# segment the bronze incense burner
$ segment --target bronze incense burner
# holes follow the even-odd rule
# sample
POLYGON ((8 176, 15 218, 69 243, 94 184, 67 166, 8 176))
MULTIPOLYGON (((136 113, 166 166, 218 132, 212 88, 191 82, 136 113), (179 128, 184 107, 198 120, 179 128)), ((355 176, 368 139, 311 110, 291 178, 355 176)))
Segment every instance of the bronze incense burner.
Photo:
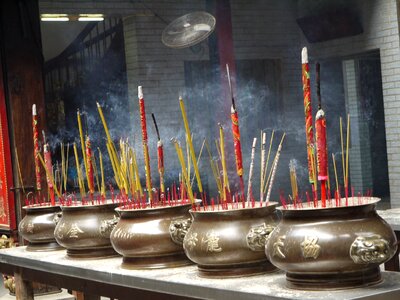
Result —
POLYGON ((111 242, 115 250, 123 256, 122 267, 130 269, 148 269, 174 267, 187 265, 192 263, 186 257, 182 247, 182 243, 187 231, 191 224, 191 218, 189 212, 192 205, 188 203, 162 207, 137 209, 117 208, 116 210, 120 216, 120 220, 111 233, 111 242))
POLYGON ((269 237, 266 247, 266 255, 274 265, 286 272, 287 287, 312 290, 349 288, 372 285, 381 281, 379 265, 387 261, 395 254, 397 247, 396 237, 392 229, 376 212, 376 203, 381 199, 366 197, 364 198, 349 198, 349 207, 345 203, 345 199, 342 199, 342 206, 326 208, 294 208, 290 206, 286 208, 278 208, 283 214, 281 222, 269 237))
POLYGON ((110 234, 118 219, 114 209, 120 204, 108 202, 103 204, 89 205, 61 206, 63 214, 55 229, 54 235, 58 243, 67 249, 67 256, 75 258, 94 258, 115 256, 116 254, 111 245, 110 238, 110 234))
POLYGON ((19 224, 18 230, 22 237, 29 242, 29 243, 26 249, 29 251, 44 251, 59 250, 63 248, 56 242, 54 235, 54 231, 62 213, 60 206, 52 206, 45 204, 41 205, 36 205, 24 206, 23 208, 26 214, 19 224))
POLYGON ((193 218, 193 223, 185 237, 183 245, 187 256, 198 265, 199 276, 207 277, 233 277, 258 274, 277 270, 267 259, 264 252, 266 239, 270 233, 274 230, 278 219, 276 213, 276 203, 271 203, 267 206, 261 207, 256 203, 257 207, 251 208, 234 208, 230 205, 227 210, 222 210, 215 207, 213 212, 211 206, 205 211, 190 211, 193 218))

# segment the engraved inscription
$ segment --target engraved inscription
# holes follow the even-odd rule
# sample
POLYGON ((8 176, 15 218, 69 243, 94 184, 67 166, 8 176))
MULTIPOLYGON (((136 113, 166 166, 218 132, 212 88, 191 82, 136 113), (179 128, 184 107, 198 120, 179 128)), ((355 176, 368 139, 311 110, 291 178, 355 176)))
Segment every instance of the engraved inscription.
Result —
POLYGON ((283 253, 285 238, 286 240, 286 236, 285 235, 283 236, 278 237, 277 241, 273 244, 273 254, 271 254, 275 257, 278 257, 283 259, 286 258, 284 253, 283 253))
POLYGON ((76 223, 73 223, 70 229, 67 233, 67 234, 69 237, 70 238, 78 238, 78 234, 80 233, 84 233, 85 232, 81 230, 76 223))
POLYGON ((306 236, 304 240, 301 244, 301 246, 304 258, 312 258, 316 259, 319 255, 321 247, 317 244, 318 240, 318 237, 312 236, 306 236))
POLYGON ((208 232, 207 231, 206 237, 203 237, 201 242, 202 246, 202 249, 205 249, 206 252, 220 252, 223 250, 222 249, 219 245, 219 241, 220 237, 212 230, 208 232))
POLYGON ((34 224, 30 222, 29 222, 26 228, 26 232, 29 233, 33 233, 34 231, 34 224))

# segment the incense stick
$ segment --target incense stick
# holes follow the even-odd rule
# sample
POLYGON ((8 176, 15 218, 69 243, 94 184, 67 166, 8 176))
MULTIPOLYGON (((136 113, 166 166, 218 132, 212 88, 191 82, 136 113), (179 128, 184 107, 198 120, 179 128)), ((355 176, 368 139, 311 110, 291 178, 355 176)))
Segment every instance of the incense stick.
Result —
POLYGON ((255 150, 257 139, 258 138, 254 138, 253 141, 251 153, 251 157, 250 164, 248 181, 247 198, 247 202, 249 203, 251 199, 252 182, 254 163, 255 150))
POLYGON ((268 189, 266 200, 266 204, 270 203, 269 202, 273 184, 275 177, 276 172, 282 146, 286 133, 284 133, 282 137, 276 153, 273 165, 271 169, 272 173, 271 178, 268 189))
MULTIPOLYGON (((264 186, 263 189, 263 193, 264 195, 266 193, 267 185, 268 187, 269 177, 267 181, 266 179, 267 179, 266 177, 268 169, 269 161, 272 148, 272 147, 274 136, 275 131, 273 129, 272 134, 270 140, 269 148, 266 162, 266 166, 264 170, 263 179, 264 186)), ((263 199, 260 200, 263 201, 263 199)))
POLYGON ((335 157, 334 153, 332 153, 332 157, 334 169, 334 173, 335 177, 336 185, 337 196, 339 197, 340 191, 339 193, 339 188, 338 179, 336 166, 335 157))
MULTIPOLYGON (((201 159, 202 154, 206 139, 204 139, 202 145, 200 149, 199 155, 197 157, 198 164, 200 165, 201 159)), ((195 173, 192 177, 191 182, 191 186, 193 186, 193 184, 195 177, 195 173)))
POLYGON ((24 184, 21 171, 19 162, 19 158, 17 148, 15 145, 16 164, 17 164, 18 175, 20 182, 21 187, 24 194, 25 194, 25 191, 24 184))
POLYGON ((260 202, 264 197, 263 189, 264 179, 265 166, 266 152, 266 133, 261 130, 261 142, 262 140, 261 147, 261 155, 260 182, 260 202))

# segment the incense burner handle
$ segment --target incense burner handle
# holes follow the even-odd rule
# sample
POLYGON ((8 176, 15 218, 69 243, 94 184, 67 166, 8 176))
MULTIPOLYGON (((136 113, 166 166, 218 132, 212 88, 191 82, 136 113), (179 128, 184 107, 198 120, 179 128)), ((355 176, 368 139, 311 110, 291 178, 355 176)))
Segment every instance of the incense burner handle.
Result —
POLYGON ((54 214, 53 221, 55 224, 56 225, 57 225, 62 217, 62 212, 58 212, 54 214))
POLYGON ((112 231, 119 221, 120 219, 121 218, 114 215, 115 216, 111 219, 101 221, 100 229, 100 235, 105 236, 110 235, 112 231))
POLYGON ((271 225, 267 225, 264 223, 262 224, 257 226, 251 227, 247 235, 246 236, 246 240, 248 248, 253 251, 265 251, 265 245, 267 240, 269 236, 275 228, 276 227, 271 225))
POLYGON ((183 241, 192 223, 192 219, 190 218, 184 218, 180 219, 172 220, 170 224, 169 229, 170 236, 173 242, 179 245, 183 245, 183 241))
POLYGON ((350 256, 355 264, 380 264, 390 259, 391 253, 388 241, 384 239, 379 235, 372 235, 370 236, 358 236, 350 246, 350 256))

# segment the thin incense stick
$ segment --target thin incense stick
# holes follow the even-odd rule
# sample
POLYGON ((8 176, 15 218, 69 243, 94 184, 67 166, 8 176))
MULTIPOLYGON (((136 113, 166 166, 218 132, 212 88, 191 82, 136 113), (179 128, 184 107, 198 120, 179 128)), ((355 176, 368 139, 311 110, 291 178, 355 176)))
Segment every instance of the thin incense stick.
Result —
POLYGON ((337 196, 339 197, 339 188, 338 179, 336 166, 335 157, 334 153, 332 153, 332 159, 334 168, 334 172, 336 185, 337 196))
POLYGON ((248 182, 247 197, 247 202, 249 203, 251 199, 252 181, 254 165, 255 148, 256 146, 257 138, 254 138, 253 141, 251 153, 251 158, 249 172, 248 182))
MULTIPOLYGON (((197 157, 198 164, 200 165, 201 159, 202 154, 205 143, 205 139, 204 138, 202 145, 200 149, 199 155, 197 157)), ((193 184, 195 177, 195 173, 192 177, 191 182, 191 186, 193 186, 193 184)))
MULTIPOLYGON (((264 177, 263 182, 264 182, 263 193, 264 195, 266 192, 266 191, 268 184, 269 180, 270 179, 266 180, 267 178, 266 177, 268 169, 269 161, 272 147, 274 136, 275 131, 273 129, 272 134, 270 140, 269 148, 267 158, 265 170, 263 177, 264 177)), ((264 199, 260 200, 263 201, 263 200, 264 199)))
POLYGON ((347 120, 347 133, 346 140, 347 138, 346 145, 346 167, 345 178, 346 200, 348 197, 348 173, 349 157, 349 153, 350 135, 350 116, 348 113, 347 120))
POLYGON ((24 194, 25 194, 25 191, 24 184, 21 171, 20 166, 18 153, 17 148, 16 146, 15 149, 16 161, 18 172, 18 174, 19 178, 21 187, 24 194))
POLYGON ((339 120, 340 124, 340 129, 341 145, 342 163, 343 180, 343 184, 345 187, 346 183, 345 165, 344 152, 344 147, 343 130, 342 122, 342 118, 341 116, 339 120))
POLYGON ((261 132, 261 142, 262 140, 261 149, 261 155, 260 182, 260 201, 264 198, 263 187, 264 181, 263 183, 264 177, 265 168, 266 150, 266 133, 262 131, 261 132))
MULTIPOLYGON (((79 109, 77 111, 77 118, 79 133, 81 145, 82 154, 82 158, 84 162, 85 172, 87 180, 89 180, 89 172, 87 164, 85 146, 85 139, 83 133, 82 126, 81 115, 79 109)), ((90 190, 89 181, 87 181, 89 190, 90 190)))
POLYGON ((268 189, 266 200, 267 205, 269 202, 273 184, 274 182, 275 177, 281 151, 282 146, 286 133, 284 133, 281 139, 275 158, 272 168, 272 174, 268 189))

